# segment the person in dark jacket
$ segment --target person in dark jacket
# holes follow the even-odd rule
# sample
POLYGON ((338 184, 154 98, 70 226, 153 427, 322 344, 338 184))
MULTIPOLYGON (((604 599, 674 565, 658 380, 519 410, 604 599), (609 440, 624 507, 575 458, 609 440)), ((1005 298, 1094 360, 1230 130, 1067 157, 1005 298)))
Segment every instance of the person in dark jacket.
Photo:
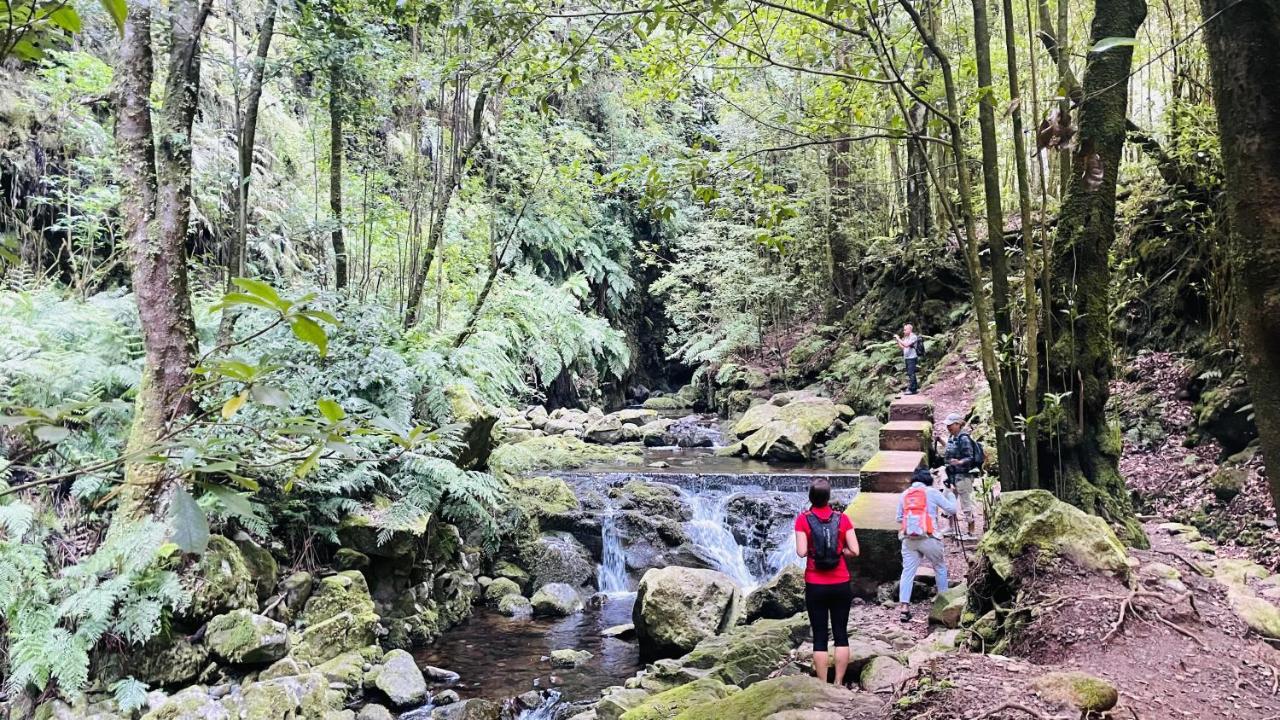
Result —
POLYGON ((949 435, 944 452, 944 460, 947 477, 945 483, 946 487, 955 493, 958 511, 953 525, 956 535, 963 540, 974 539, 977 513, 977 505, 974 492, 974 474, 978 469, 976 442, 965 429, 964 417, 958 413, 950 413, 945 420, 949 435), (962 515, 967 527, 967 531, 962 535, 958 526, 962 515))

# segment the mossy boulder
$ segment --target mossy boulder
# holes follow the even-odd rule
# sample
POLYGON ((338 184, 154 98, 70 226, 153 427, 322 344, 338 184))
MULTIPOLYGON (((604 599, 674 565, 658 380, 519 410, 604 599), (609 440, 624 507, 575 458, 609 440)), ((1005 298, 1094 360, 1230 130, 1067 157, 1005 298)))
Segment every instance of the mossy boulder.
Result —
POLYGON ((254 614, 245 609, 240 609, 215 617, 208 622, 205 642, 216 656, 229 663, 246 665, 271 663, 285 656, 289 647, 287 629, 285 625, 260 615, 254 614))
POLYGON ((622 714, 620 720, 665 720, 675 717, 684 710, 700 705, 711 703, 729 696, 740 689, 711 678, 703 678, 648 697, 640 704, 622 714))
POLYGON ((387 514, 392 502, 384 496, 375 496, 372 501, 346 516, 339 524, 338 535, 341 545, 371 557, 396 559, 413 557, 430 527, 431 514, 420 514, 408 527, 400 523, 391 524, 387 522, 387 514))
POLYGON ((563 583, 550 583, 540 588, 529 601, 534 615, 554 617, 564 617, 581 611, 583 607, 582 600, 573 586, 563 583))
POLYGON ((239 716, 232 713, 217 699, 210 696, 206 688, 202 686, 190 686, 170 696, 142 716, 142 720, 231 720, 239 716))
POLYGON ((746 438, 778 417, 781 407, 768 402, 748 408, 734 425, 732 429, 733 433, 740 439, 746 438))
MULTIPOLYGON (((239 716, 245 720, 272 720, 288 718, 324 718, 326 713, 340 709, 343 698, 341 693, 330 689, 329 682, 322 674, 314 673, 254 682, 245 686, 239 698, 239 716)), ((231 697, 231 702, 224 700, 224 704, 234 704, 235 698, 231 697)))
POLYGON ((181 613, 183 618, 195 621, 207 620, 216 615, 240 608, 257 609, 257 584, 239 548, 229 539, 220 535, 214 535, 209 538, 208 547, 197 563, 182 572, 183 585, 191 592, 191 602, 181 613))
POLYGON ((307 626, 291 640, 293 647, 292 654, 296 659, 315 665, 322 663, 346 652, 364 647, 375 643, 379 616, 370 612, 342 612, 315 624, 307 626))
POLYGON ((578 499, 563 479, 544 476, 515 479, 510 483, 511 499, 526 517, 538 519, 575 510, 579 507, 578 499))
POLYGON ((658 411, 664 411, 684 409, 692 406, 692 403, 683 398, 676 396, 660 396, 647 398, 642 405, 643 408, 658 411))
POLYGON ((561 583, 577 586, 587 583, 594 577, 596 569, 590 553, 584 545, 569 533, 546 533, 520 549, 522 562, 532 575, 532 586, 538 588, 550 583, 561 583))
POLYGON ((761 620, 748 625, 736 627, 726 633, 705 638, 689 653, 677 661, 683 671, 702 671, 728 684, 745 687, 768 677, 786 662, 791 651, 810 635, 807 620, 802 614, 784 619, 761 620))
POLYGON ((523 568, 508 560, 498 560, 493 567, 493 576, 496 578, 506 578, 511 580, 518 584, 522 589, 527 588, 531 580, 529 573, 523 568))
POLYGON ((495 606, 505 597, 509 595, 521 595, 521 588, 516 582, 508 578, 500 577, 489 583, 484 589, 483 594, 485 602, 490 605, 495 606))
POLYGON ((209 649, 207 644, 194 644, 183 634, 173 634, 168 637, 156 637, 139 647, 132 649, 125 655, 118 656, 118 669, 107 674, 122 677, 130 676, 153 687, 172 687, 187 684, 196 679, 209 662, 209 649))
POLYGON ((595 713, 598 720, 618 720, 628 711, 641 705, 653 692, 638 688, 611 687, 602 692, 602 697, 595 705, 595 713))
POLYGON ((565 648, 554 650, 549 654, 549 660, 552 666, 558 668, 573 668, 592 659, 593 655, 590 651, 565 648))
POLYGON ((452 425, 460 428, 460 448, 452 459, 460 467, 466 469, 483 467, 487 463, 494 444, 493 429, 498 417, 495 409, 482 402, 471 388, 461 383, 445 386, 443 393, 448 400, 452 425))
POLYGON ((531 438, 518 443, 503 445, 494 450, 489 461, 490 471, 515 477, 540 470, 569 469, 591 464, 639 465, 643 460, 639 448, 624 446, 610 446, 591 444, 569 435, 549 435, 531 438))
POLYGON ((481 698, 473 698, 452 703, 434 709, 430 716, 431 720, 498 720, 501 716, 502 706, 492 701, 481 698))
POLYGON ((872 658, 862 669, 859 676, 859 685, 867 692, 880 692, 896 688, 915 674, 912 670, 901 663, 897 658, 887 655, 881 655, 872 658))
POLYGON ((334 564, 337 569, 341 571, 346 570, 362 570, 370 566, 370 560, 369 556, 352 548, 344 548, 337 549, 334 558, 334 564))
POLYGON ((880 450, 880 429, 882 425, 878 419, 872 416, 857 416, 849 423, 846 429, 827 443, 824 448, 825 457, 847 465, 860 467, 868 461, 880 450))
POLYGON ((1252 630, 1263 637, 1271 639, 1280 639, 1280 609, 1270 602, 1258 597, 1242 587, 1232 588, 1228 595, 1229 602, 1232 609, 1241 620, 1252 630))
POLYGON ((1064 558, 1084 570, 1112 572, 1124 576, 1128 571, 1128 558, 1124 547, 1106 521, 1059 500, 1047 491, 1033 490, 1005 493, 991 524, 978 547, 978 553, 1001 579, 1008 580, 1014 577, 1014 563, 1027 552, 1036 551, 1039 562, 1047 562, 1055 558, 1064 558))
POLYGON ((245 533, 241 532, 236 535, 235 542, 249 571, 250 575, 254 578, 257 598, 259 603, 264 602, 274 594, 279 578, 279 568, 277 562, 268 549, 259 545, 245 533))
POLYGON ((1221 468, 1209 477, 1209 486, 1215 497, 1220 501, 1225 503, 1231 501, 1243 490, 1248 478, 1247 472, 1239 468, 1221 468))
MULTIPOLYGON (((362 688, 365 674, 364 668, 369 661, 366 656, 366 650, 353 650, 341 654, 316 666, 313 670, 323 675, 331 682, 345 684, 351 691, 357 691, 362 688)), ((378 656, 382 655, 379 649, 378 656)))
POLYGON ((776 619, 789 618, 805 610, 805 591, 804 568, 796 564, 790 564, 762 586, 748 594, 745 600, 742 620, 749 623, 759 619, 776 619))
POLYGON ((732 430, 742 441, 742 449, 750 457, 781 461, 806 460, 812 458, 815 445, 828 437, 844 425, 842 421, 853 419, 853 410, 847 406, 834 403, 829 399, 813 396, 799 396, 780 405, 774 402, 749 408, 732 430))
POLYGON ((425 678, 410 654, 403 650, 396 649, 387 652, 380 665, 373 669, 374 678, 372 685, 385 694, 392 704, 398 707, 403 707, 421 703, 426 696, 427 686, 425 678))
POLYGON ((703 639, 726 631, 734 624, 740 611, 741 600, 740 591, 731 578, 717 571, 672 566, 648 570, 639 583, 633 614, 641 656, 647 659, 678 656, 690 651, 703 639))
POLYGON ((1076 710, 1082 713, 1098 713, 1107 711, 1115 706, 1119 698, 1116 688, 1104 680, 1083 672, 1073 671, 1047 673, 1033 680, 1032 685, 1040 696, 1048 700, 1076 710))
POLYGON ((513 594, 502 597, 497 604, 497 612, 508 617, 525 617, 531 615, 533 611, 533 606, 530 599, 518 594, 513 594))
POLYGON ((358 571, 348 570, 323 578, 316 584, 300 616, 300 621, 306 625, 312 625, 344 612, 363 613, 374 613, 374 605, 364 575, 358 571))
POLYGON ((880 709, 880 702, 834 686, 807 675, 790 675, 762 681, 740 692, 690 708, 676 716, 677 720, 721 720, 728 717, 737 720, 764 720, 788 711, 816 713, 825 710, 838 710, 846 717, 869 716, 880 709))
POLYGON ((962 583, 939 594, 934 598, 929 615, 930 621, 941 625, 947 628, 957 628, 960 623, 960 618, 967 601, 967 585, 962 583))

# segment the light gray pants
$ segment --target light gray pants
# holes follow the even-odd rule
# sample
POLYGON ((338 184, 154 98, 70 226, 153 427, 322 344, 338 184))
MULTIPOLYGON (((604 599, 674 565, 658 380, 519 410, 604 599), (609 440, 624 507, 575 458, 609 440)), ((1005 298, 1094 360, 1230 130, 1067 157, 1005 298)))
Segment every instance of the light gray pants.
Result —
POLYGON ((933 537, 903 537, 901 547, 903 568, 899 588, 899 603, 910 603, 914 578, 923 560, 934 569, 939 594, 948 588, 944 546, 940 539, 933 537))

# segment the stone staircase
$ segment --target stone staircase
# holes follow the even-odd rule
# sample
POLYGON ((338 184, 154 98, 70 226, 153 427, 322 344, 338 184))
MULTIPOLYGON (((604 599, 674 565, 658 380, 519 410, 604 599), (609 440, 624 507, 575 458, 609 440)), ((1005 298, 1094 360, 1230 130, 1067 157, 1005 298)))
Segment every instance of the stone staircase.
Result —
POLYGON ((855 585, 861 590, 873 592, 876 584, 897 579, 902 569, 896 512, 898 497, 910 484, 910 479, 915 470, 926 466, 932 441, 933 401, 923 394, 898 397, 890 403, 889 422, 881 427, 879 440, 880 450, 860 470, 861 490, 846 510, 855 528, 861 551, 860 557, 850 563, 855 585))

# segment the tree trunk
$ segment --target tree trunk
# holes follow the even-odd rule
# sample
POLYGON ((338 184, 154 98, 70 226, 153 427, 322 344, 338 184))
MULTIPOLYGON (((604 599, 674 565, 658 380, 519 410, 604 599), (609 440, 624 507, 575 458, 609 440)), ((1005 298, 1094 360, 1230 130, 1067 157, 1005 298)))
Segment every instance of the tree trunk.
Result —
POLYGON ((847 154, 851 148, 848 140, 835 143, 829 152, 827 160, 830 205, 828 231, 828 270, 831 282, 831 300, 828 310, 830 319, 837 320, 848 311, 854 295, 854 276, 851 249, 850 224, 851 220, 850 169, 847 154))
MULTIPOLYGON (((245 275, 248 217, 248 192, 251 179, 260 101, 265 80, 267 59, 273 36, 277 4, 276 0, 267 0, 256 51, 251 72, 249 89, 238 133, 237 210, 236 226, 228 252, 227 265, 226 292, 235 291, 233 279, 245 275)), ((218 336, 220 344, 228 342, 231 338, 237 314, 235 308, 225 308, 221 317, 218 336)))
MULTIPOLYGON (((910 138, 907 143, 906 192, 907 234, 910 239, 917 240, 930 238, 933 232, 932 211, 930 197, 926 154, 927 150, 922 141, 910 138)), ((911 105, 907 119, 910 132, 914 135, 925 135, 926 109, 921 103, 917 102, 911 105)))
POLYGON ((343 231, 342 196, 343 126, 341 99, 341 66, 335 63, 330 68, 329 117, 330 121, 330 172, 329 203, 334 225, 331 234, 332 244, 335 260, 335 287, 339 290, 345 289, 348 282, 348 260, 343 231))
MULTIPOLYGON (((1013 430, 1015 418, 1022 414, 1018 388, 1020 384, 1015 367, 1017 356, 1010 344, 1013 335, 1011 318, 1008 263, 1003 232, 1004 225, 995 118, 994 90, 990 56, 990 33, 987 16, 986 0, 972 0, 976 63, 980 95, 978 114, 981 144, 987 238, 991 267, 992 302, 997 350, 998 371, 1003 392, 993 394, 993 412, 998 418, 997 425, 1013 430), (997 398, 1003 398, 1000 406, 996 406, 997 398)), ((1002 487, 1010 489, 1022 489, 1030 485, 1025 474, 1025 450, 1019 435, 1011 431, 997 433, 996 441, 1002 487)))
POLYGON ((1238 283, 1238 310, 1251 397, 1274 508, 1280 508, 1280 135, 1280 94, 1276 86, 1275 71, 1280 65, 1280 0, 1201 0, 1202 14, 1208 21, 1204 28, 1218 116, 1231 226, 1231 254, 1238 283))
MULTIPOLYGON (((481 88, 473 105, 471 136, 445 179, 434 208, 426 246, 424 253, 413 279, 407 300, 404 326, 407 330, 417 324, 422 296, 440 239, 443 233, 446 215, 454 192, 471 157, 483 139, 482 127, 483 113, 487 97, 487 88, 481 88)), ((462 129, 458 128, 454 130, 456 138, 462 129)))
MULTIPOLYGON (((1145 544, 1145 537, 1135 517, 1125 483, 1117 468, 1121 442, 1118 430, 1109 426, 1105 412, 1111 376, 1110 295, 1109 255, 1115 236, 1115 207, 1118 169, 1126 136, 1127 93, 1133 47, 1121 46, 1089 54, 1083 84, 1084 98, 1079 110, 1079 141, 1071 181, 1060 213, 1049 292, 1054 307, 1048 314, 1053 338, 1044 375, 1048 393, 1066 393, 1055 427, 1046 427, 1040 451, 1042 487, 1053 488, 1061 498, 1110 521, 1128 543, 1145 544)), ((1147 12, 1144 0, 1096 0, 1090 46, 1107 37, 1134 37, 1147 12)))
POLYGON ((119 60, 118 120, 116 130, 122 175, 124 228, 145 351, 144 367, 136 401, 135 414, 126 448, 125 489, 120 499, 123 516, 134 517, 150 511, 167 493, 172 479, 162 463, 145 462, 142 458, 157 451, 171 423, 195 409, 190 386, 196 351, 195 330, 189 296, 185 248, 191 200, 191 130, 199 84, 199 41, 211 4, 179 0, 170 3, 170 53, 165 93, 157 133, 151 124, 150 97, 154 68, 151 40, 152 11, 149 0, 130 3, 119 60))

